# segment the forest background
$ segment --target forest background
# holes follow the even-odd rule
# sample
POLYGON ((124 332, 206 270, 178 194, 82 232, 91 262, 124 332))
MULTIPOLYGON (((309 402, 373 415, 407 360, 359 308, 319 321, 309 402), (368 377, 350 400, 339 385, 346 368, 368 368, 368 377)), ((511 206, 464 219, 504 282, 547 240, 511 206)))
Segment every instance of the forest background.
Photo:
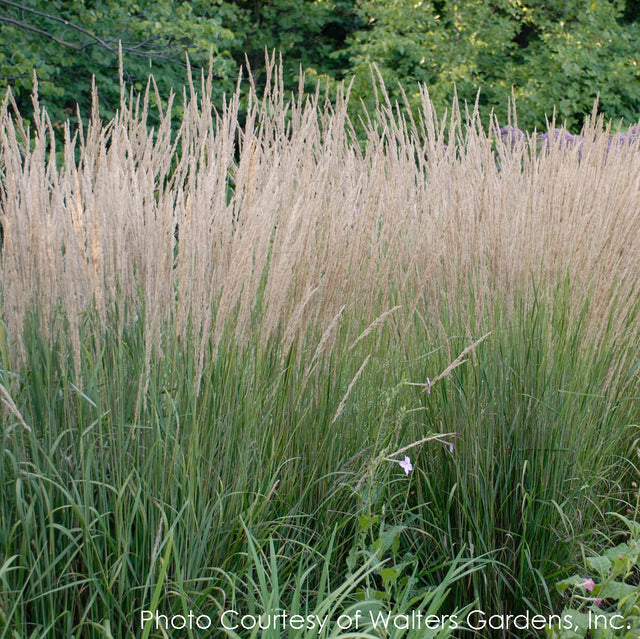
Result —
POLYGON ((213 51, 214 105, 233 92, 241 67, 248 61, 257 83, 264 79, 265 49, 283 54, 285 88, 297 90, 302 75, 309 91, 315 90, 318 79, 331 90, 340 81, 354 79, 351 104, 353 110, 376 103, 371 80, 371 64, 375 62, 392 98, 401 98, 400 85, 405 88, 409 102, 415 107, 420 103, 417 82, 425 83, 438 113, 450 106, 455 89, 461 99, 473 103, 479 95, 480 114, 485 122, 492 111, 505 124, 512 90, 516 101, 521 129, 546 128, 546 119, 556 107, 557 120, 576 132, 599 96, 599 110, 614 121, 624 118, 625 126, 636 122, 640 111, 640 1, 534 0, 459 1, 449 0, 199 0, 188 2, 138 0, 134 2, 98 0, 0 1, 0 90, 11 85, 22 113, 29 114, 34 69, 38 76, 40 100, 46 105, 55 128, 61 129, 65 120, 77 118, 77 103, 83 118, 90 113, 92 75, 96 79, 102 116, 110 118, 119 104, 118 43, 122 43, 125 81, 141 91, 152 73, 164 100, 172 87, 179 95, 186 80, 186 55, 194 69, 205 68, 213 51))

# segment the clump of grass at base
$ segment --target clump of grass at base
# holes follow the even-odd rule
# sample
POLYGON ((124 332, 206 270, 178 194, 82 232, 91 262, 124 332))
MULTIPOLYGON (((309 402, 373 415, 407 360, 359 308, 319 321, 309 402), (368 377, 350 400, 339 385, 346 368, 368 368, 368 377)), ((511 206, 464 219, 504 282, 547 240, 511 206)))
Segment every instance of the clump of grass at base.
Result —
POLYGON ((593 530, 607 526, 603 513, 622 506, 626 498, 620 475, 621 463, 633 443, 637 409, 633 396, 619 392, 628 380, 629 371, 624 371, 615 391, 603 381, 617 366, 614 343, 605 341, 600 352, 579 352, 575 346, 581 339, 581 324, 564 324, 561 295, 551 311, 536 304, 515 317, 497 321, 490 339, 468 364, 453 371, 450 382, 425 397, 425 425, 457 432, 454 454, 427 455, 417 460, 422 469, 415 502, 442 555, 449 554, 466 545, 479 555, 487 553, 497 562, 490 571, 473 577, 471 589, 460 588, 456 597, 478 596, 484 609, 507 615, 529 611, 549 612, 557 595, 551 588, 555 576, 566 571, 578 555, 580 544, 593 537, 593 530))
MULTIPOLYGON (((89 129, 63 142, 68 163, 59 170, 49 156, 53 130, 40 110, 31 140, 6 100, 0 113, 0 148, 3 243, 0 267, 2 445, 0 520, 0 615, 10 636, 127 636, 138 633, 136 614, 154 602, 182 610, 220 611, 230 593, 247 601, 260 567, 271 566, 272 539, 279 581, 294 599, 302 549, 309 549, 335 585, 348 583, 353 547, 362 549, 362 499, 354 488, 382 453, 440 433, 455 432, 454 447, 424 447, 415 459, 408 493, 383 474, 372 506, 385 512, 385 530, 401 525, 397 552, 412 557, 421 588, 436 587, 456 558, 470 555, 492 561, 452 585, 442 609, 459 610, 474 601, 486 610, 552 609, 554 580, 570 568, 579 542, 627 499, 610 468, 630 451, 629 425, 637 422, 638 267, 640 158, 628 148, 608 154, 601 122, 585 126, 583 153, 508 147, 453 108, 453 117, 438 121, 424 92, 422 121, 404 120, 383 98, 361 149, 346 118, 346 96, 333 105, 285 99, 274 68, 266 97, 251 96, 246 126, 237 124, 238 93, 220 114, 211 113, 210 78, 188 96, 177 141, 165 117, 154 135, 146 128, 147 96, 138 108, 125 96, 118 118, 104 127, 95 116, 89 129), (492 334, 444 378, 427 387, 463 351, 488 332, 492 334)), ((308 591, 338 602, 321 571, 308 581, 308 591)), ((396 609, 412 605, 399 590, 396 609)))

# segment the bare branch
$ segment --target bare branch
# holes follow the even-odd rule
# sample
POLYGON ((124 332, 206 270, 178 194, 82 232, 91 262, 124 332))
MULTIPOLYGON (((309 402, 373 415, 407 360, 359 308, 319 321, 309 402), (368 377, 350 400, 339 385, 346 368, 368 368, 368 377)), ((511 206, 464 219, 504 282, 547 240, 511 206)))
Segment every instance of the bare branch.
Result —
POLYGON ((33 26, 25 22, 2 16, 0 16, 0 22, 12 24, 20 28, 37 33, 51 39, 62 46, 68 47, 81 52, 83 49, 71 43, 59 39, 52 34, 48 32, 33 26))
MULTIPOLYGON (((8 0, 0 0, 0 4, 17 10, 35 15, 64 25, 84 35, 94 41, 79 45, 57 37, 52 33, 35 26, 24 20, 19 20, 5 16, 0 16, 0 21, 17 26, 19 28, 39 34, 52 40, 61 46, 67 47, 79 52, 84 52, 91 46, 98 45, 114 54, 117 54, 120 37, 125 29, 123 28, 115 39, 103 39, 87 29, 69 20, 8 0)), ((168 55, 172 48, 168 45, 155 50, 141 48, 152 41, 150 37, 138 43, 122 46, 123 53, 151 59, 166 60, 185 66, 178 55, 168 55)), ((175 47, 181 53, 186 50, 188 46, 175 47)))
POLYGON ((18 3, 13 2, 10 0, 0 0, 0 3, 17 9, 21 11, 31 13, 47 19, 61 23, 90 37, 103 46, 109 48, 106 42, 91 32, 84 28, 64 18, 49 14, 18 3))

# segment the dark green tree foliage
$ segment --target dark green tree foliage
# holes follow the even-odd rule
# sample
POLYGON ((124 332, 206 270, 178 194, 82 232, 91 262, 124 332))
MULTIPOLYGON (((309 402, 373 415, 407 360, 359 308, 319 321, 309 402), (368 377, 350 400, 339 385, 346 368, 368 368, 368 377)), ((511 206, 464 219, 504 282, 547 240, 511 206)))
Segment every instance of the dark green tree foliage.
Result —
POLYGON ((238 0, 238 6, 249 7, 253 29, 247 35, 245 46, 253 70, 259 71, 264 66, 265 52, 276 50, 282 55, 286 78, 292 83, 299 79, 300 68, 312 81, 320 75, 334 79, 341 77, 349 69, 349 56, 345 45, 347 38, 363 24, 353 0, 277 0, 270 2, 257 2, 238 0))
POLYGON ((185 2, 139 0, 135 2, 111 2, 107 0, 22 0, 15 2, 0 0, 0 87, 11 86, 21 111, 28 114, 33 72, 37 72, 40 95, 46 105, 55 127, 67 118, 74 118, 78 102, 84 115, 89 112, 92 76, 96 78, 102 114, 111 115, 119 104, 118 47, 122 43, 124 80, 137 91, 144 90, 149 75, 153 73, 162 97, 166 98, 171 87, 180 91, 186 80, 186 52, 194 68, 207 67, 210 49, 214 55, 213 72, 219 79, 214 88, 220 100, 224 91, 232 92, 238 72, 238 64, 232 53, 241 48, 249 25, 244 12, 234 4, 212 0, 185 2))
POLYGON ((640 116, 640 23, 625 24, 621 21, 623 4, 604 1, 586 2, 574 0, 563 3, 564 8, 553 13, 538 10, 534 20, 539 15, 536 38, 530 43, 524 65, 515 79, 517 86, 516 96, 531 119, 538 113, 550 110, 555 103, 560 120, 566 119, 570 127, 577 128, 582 124, 583 115, 590 111, 598 94, 601 110, 611 118, 624 118, 628 123, 637 121, 640 116))
MULTIPOLYGON (((581 126, 585 115, 591 112, 596 97, 600 95, 600 108, 609 117, 637 121, 640 114, 640 55, 637 44, 640 40, 638 17, 625 12, 623 2, 572 0, 536 0, 532 2, 509 0, 456 2, 452 0, 396 0, 392 2, 360 0, 358 7, 368 26, 352 35, 349 42, 352 69, 362 74, 369 63, 376 62, 391 93, 399 80, 416 101, 415 81, 427 83, 432 100, 442 109, 449 105, 455 83, 459 96, 473 103, 480 87, 480 110, 485 117, 493 109, 502 121, 506 120, 509 97, 513 87, 521 123, 528 127, 545 127, 545 114, 551 115, 556 106, 558 120, 575 129, 581 126)), ((362 80, 356 85, 357 92, 368 98, 370 91, 362 80)))
POLYGON ((122 41, 125 82, 141 90, 152 72, 164 99, 172 86, 179 93, 186 79, 185 52, 194 68, 206 68, 212 50, 216 98, 221 104, 223 92, 229 93, 247 59, 259 85, 266 51, 278 50, 283 56, 285 86, 296 90, 302 69, 310 90, 319 79, 331 86, 355 76, 352 107, 357 110, 360 99, 372 107, 376 96, 371 80, 371 65, 376 64, 393 99, 400 99, 400 82, 414 108, 418 108, 418 82, 425 83, 440 113, 450 105, 455 86, 460 97, 473 104, 480 88, 479 107, 485 123, 492 109, 504 124, 512 89, 516 99, 520 128, 545 127, 545 119, 556 107, 557 121, 577 131, 599 95, 600 110, 608 117, 635 123, 640 115, 640 5, 637 0, 493 0, 222 0, 110 2, 106 0, 0 0, 0 88, 10 84, 24 113, 28 115, 33 69, 37 70, 40 94, 57 124, 75 115, 77 101, 85 115, 89 111, 91 78, 95 74, 104 116, 112 114, 119 100, 117 41, 122 41))

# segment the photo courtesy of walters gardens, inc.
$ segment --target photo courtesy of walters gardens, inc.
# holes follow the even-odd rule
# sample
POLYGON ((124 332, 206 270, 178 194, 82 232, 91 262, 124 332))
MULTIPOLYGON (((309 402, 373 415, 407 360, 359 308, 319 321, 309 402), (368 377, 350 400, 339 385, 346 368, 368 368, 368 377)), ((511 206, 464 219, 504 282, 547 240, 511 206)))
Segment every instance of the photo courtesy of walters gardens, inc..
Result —
MULTIPOLYGON (((278 631, 282 633, 294 631, 304 631, 309 636, 317 635, 328 636, 332 633, 351 632, 366 628, 377 632, 384 636, 395 631, 423 631, 423 636, 432 636, 434 632, 462 628, 473 631, 512 631, 543 630, 554 626, 575 633, 579 628, 571 614, 545 616, 541 614, 489 615, 478 609, 471 610, 462 618, 457 615, 425 615, 421 610, 412 610, 410 614, 394 614, 388 611, 369 609, 365 615, 361 608, 357 608, 350 614, 343 614, 332 620, 328 615, 321 617, 317 615, 291 615, 285 612, 258 615, 244 614, 234 610, 225 610, 216 621, 207 615, 198 615, 192 611, 185 615, 175 615, 169 616, 146 610, 140 612, 140 629, 144 629, 146 624, 150 624, 154 629, 168 632, 172 630, 207 631, 278 631)), ((590 610, 587 615, 587 629, 594 631, 627 631, 633 628, 622 614, 614 615, 600 614, 590 610)))
POLYGON ((640 30, 639 2, 332 0, 153 2, 0 0, 0 639, 532 639, 640 639, 640 633, 640 30))

